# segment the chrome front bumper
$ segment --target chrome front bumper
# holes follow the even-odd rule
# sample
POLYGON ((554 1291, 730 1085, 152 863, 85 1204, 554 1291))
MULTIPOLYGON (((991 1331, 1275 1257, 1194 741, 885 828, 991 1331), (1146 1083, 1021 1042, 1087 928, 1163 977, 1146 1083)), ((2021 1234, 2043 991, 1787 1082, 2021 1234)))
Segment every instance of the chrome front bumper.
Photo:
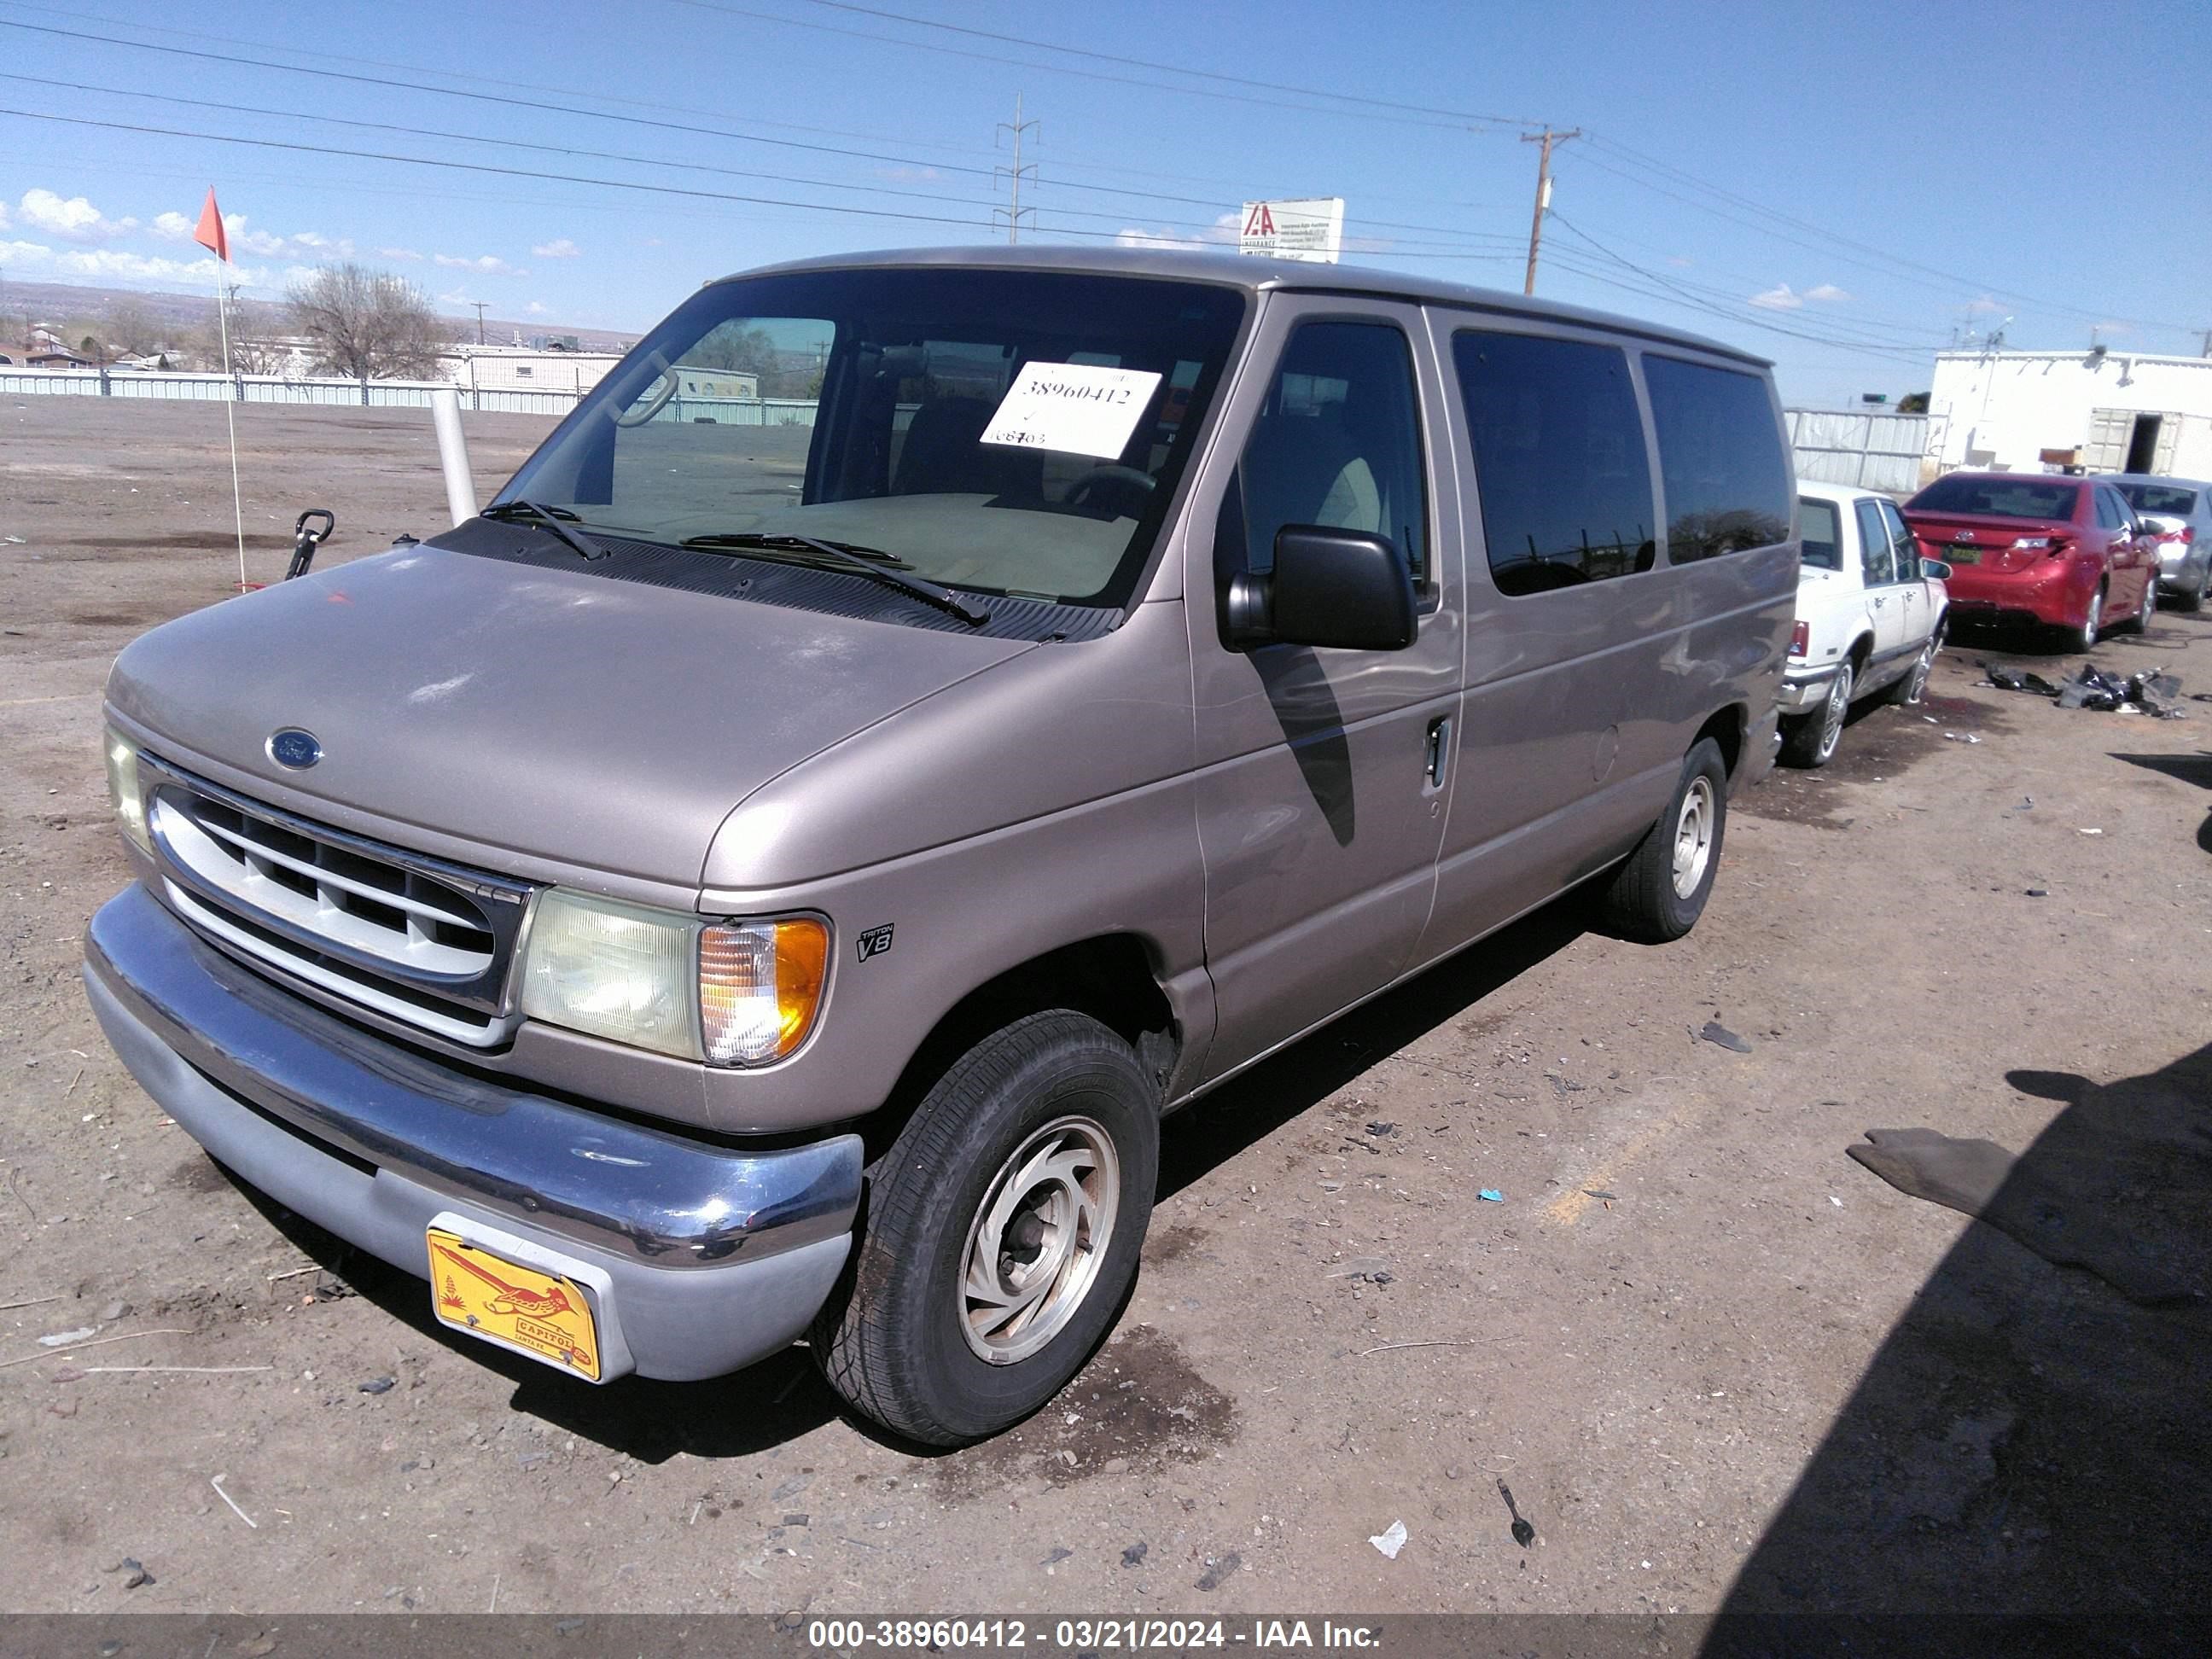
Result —
POLYGON ((744 1152, 687 1138, 492 1082, 369 1032, 280 989, 196 937, 142 886, 135 884, 97 912, 87 930, 84 976, 92 1006, 113 1047, 147 1092, 216 1158, 260 1190, 353 1244, 421 1278, 428 1276, 425 1227, 449 1211, 605 1273, 609 1289, 597 1299, 604 1372, 687 1380, 720 1375, 775 1352, 802 1332, 830 1292, 844 1264, 861 1193, 862 1142, 848 1134, 774 1151, 744 1152))

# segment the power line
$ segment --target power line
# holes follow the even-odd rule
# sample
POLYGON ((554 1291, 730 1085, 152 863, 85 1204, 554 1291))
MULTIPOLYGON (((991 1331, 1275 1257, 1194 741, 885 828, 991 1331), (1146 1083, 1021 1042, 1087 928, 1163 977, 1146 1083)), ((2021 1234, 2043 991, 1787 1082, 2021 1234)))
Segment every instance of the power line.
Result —
MULTIPOLYGON (((1352 116, 1400 125, 1462 131, 1479 125, 1514 127, 1539 125, 1510 118, 1480 116, 1450 112, 1419 114, 1386 114, 1383 110, 1415 108, 1382 100, 1358 100, 1383 106, 1374 110, 1346 109, 1339 105, 1290 102, 1283 99, 1115 75, 1091 68, 1079 69, 764 13, 709 0, 673 0, 673 3, 757 21, 819 32, 964 58, 1005 64, 1049 73, 1080 76, 1089 81, 1139 87, 1187 97, 1196 96, 1304 112, 1352 116)), ((1237 78, 1137 60, 1128 60, 1169 72, 1232 82, 1237 78)), ((1038 50, 1091 55, 1081 50, 1006 36, 1000 38, 1038 50)), ((1341 98, 1347 96, 1318 89, 1285 88, 1301 97, 1341 98)), ((956 29, 953 25, 933 25, 926 20, 905 20, 918 26, 956 29)))
MULTIPOLYGON (((966 27, 838 0, 802 0, 823 9, 870 16, 912 26, 1115 64, 1284 94, 1342 100, 1349 103, 1443 117, 1451 120, 1510 127, 1535 127, 1543 124, 1523 118, 1484 114, 1417 105, 1322 88, 1303 87, 1172 64, 966 27)), ((679 3, 697 3, 714 10, 725 9, 705 0, 679 0, 679 3)))
MULTIPOLYGON (((1593 143, 1631 165, 1655 173, 1778 224, 1805 232, 1863 257, 1839 256, 1866 269, 1880 270, 1891 276, 1907 271, 1937 279, 1947 287, 1980 289, 2019 302, 2089 319, 2104 319, 2110 314, 2022 293, 1911 260, 1728 191, 1599 134, 1591 135, 1593 143)), ((1802 246, 1808 245, 1765 225, 1749 223, 1709 204, 1682 197, 1651 181, 1593 162, 1618 177, 1717 216, 1802 246)), ((2148 327, 2170 328, 2180 325, 2129 318, 2118 319, 2148 327)))

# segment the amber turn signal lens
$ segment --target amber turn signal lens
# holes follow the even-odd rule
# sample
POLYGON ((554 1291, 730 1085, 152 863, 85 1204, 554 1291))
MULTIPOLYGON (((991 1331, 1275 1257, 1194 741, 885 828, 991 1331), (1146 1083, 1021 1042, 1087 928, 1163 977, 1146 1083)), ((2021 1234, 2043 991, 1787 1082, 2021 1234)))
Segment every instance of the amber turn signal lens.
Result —
POLYGON ((719 1065, 759 1065, 782 1059, 803 1043, 818 1012, 828 969, 829 929, 815 917, 795 917, 768 921, 709 925, 702 930, 699 945, 699 993, 702 1030, 707 1060, 719 1065))

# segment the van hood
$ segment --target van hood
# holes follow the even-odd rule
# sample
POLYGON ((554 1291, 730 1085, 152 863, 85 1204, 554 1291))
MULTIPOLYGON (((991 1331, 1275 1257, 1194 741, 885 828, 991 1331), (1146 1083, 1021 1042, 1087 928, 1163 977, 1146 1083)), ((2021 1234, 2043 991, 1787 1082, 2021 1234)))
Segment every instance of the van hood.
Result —
POLYGON ((424 544, 368 558, 218 604, 155 629, 121 653, 108 681, 110 705, 148 732, 167 757, 311 816, 325 803, 336 822, 374 834, 437 851, 464 842, 480 866, 526 876, 551 863, 696 890, 715 831, 737 803, 763 783, 872 724, 1034 647, 1021 639, 981 638, 509 563, 424 544), (270 734, 293 726, 314 734, 323 756, 310 771, 286 771, 268 755, 270 734))

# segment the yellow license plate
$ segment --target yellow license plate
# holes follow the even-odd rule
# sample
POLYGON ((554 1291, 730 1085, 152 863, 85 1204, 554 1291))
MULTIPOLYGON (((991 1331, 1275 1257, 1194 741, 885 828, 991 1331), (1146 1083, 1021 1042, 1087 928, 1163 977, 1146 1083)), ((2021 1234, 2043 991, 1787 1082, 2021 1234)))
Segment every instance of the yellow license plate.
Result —
POLYGON ((465 1333, 492 1340, 595 1382, 599 1381, 601 1363, 593 1313, 585 1292, 574 1280, 510 1261, 442 1229, 431 1226, 427 1235, 435 1316, 443 1322, 465 1333))

